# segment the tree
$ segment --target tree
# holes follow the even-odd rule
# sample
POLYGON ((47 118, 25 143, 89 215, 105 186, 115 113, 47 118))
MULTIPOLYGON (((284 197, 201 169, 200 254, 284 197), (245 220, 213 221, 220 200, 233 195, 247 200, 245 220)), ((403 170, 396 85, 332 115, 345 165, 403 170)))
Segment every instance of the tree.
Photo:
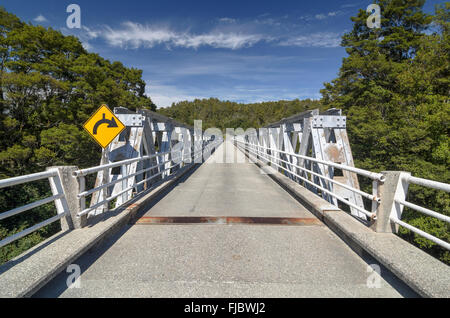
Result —
POLYGON ((191 125, 193 125, 195 120, 200 119, 203 121, 202 128, 205 129, 212 127, 216 127, 220 129, 225 133, 226 128, 257 128, 307 110, 318 108, 323 109, 322 105, 320 101, 308 100, 278 101, 257 103, 245 104, 227 101, 221 101, 215 98, 201 100, 197 99, 191 102, 185 101, 175 103, 170 107, 158 109, 160 113, 191 125))
MULTIPOLYGON (((352 19, 354 23, 353 30, 343 36, 342 44, 346 49, 348 57, 344 58, 338 77, 330 83, 326 83, 322 92, 324 104, 330 107, 342 108, 348 117, 348 130, 354 156, 358 166, 371 170, 399 170, 410 171, 413 175, 449 183, 450 178, 448 168, 450 161, 448 123, 450 118, 449 95, 449 52, 448 19, 449 3, 437 7, 435 16, 429 16, 422 11, 424 0, 379 0, 382 16, 380 29, 369 29, 366 25, 367 13, 362 10, 352 19), (423 32, 430 31, 430 26, 438 26, 433 34, 423 32)), ((433 190, 412 186, 409 192, 409 200, 419 204, 450 215, 450 201, 446 195, 433 190)), ((446 223, 406 209, 403 216, 409 223, 448 241, 450 229, 446 223)), ((411 233, 403 227, 400 232, 402 236, 444 261, 450 264, 450 253, 431 242, 411 233)))
MULTIPOLYGON (((83 167, 99 164, 101 149, 83 130, 82 125, 100 104, 106 104, 111 107, 123 106, 133 110, 137 108, 157 109, 150 98, 145 95, 145 83, 142 79, 142 70, 125 67, 122 63, 105 60, 97 54, 87 52, 76 37, 63 35, 59 31, 21 22, 17 17, 0 7, 0 128, 0 179, 44 170, 46 166, 59 165, 76 165, 83 167)), ((49 188, 46 182, 37 183, 0 190, 0 212, 49 196, 49 188)), ((55 214, 53 205, 47 205, 19 216, 0 221, 0 239, 15 233, 26 226, 32 225, 55 214)), ((16 255, 28 247, 56 232, 58 228, 52 225, 5 247, 0 250, 0 262, 16 255)))

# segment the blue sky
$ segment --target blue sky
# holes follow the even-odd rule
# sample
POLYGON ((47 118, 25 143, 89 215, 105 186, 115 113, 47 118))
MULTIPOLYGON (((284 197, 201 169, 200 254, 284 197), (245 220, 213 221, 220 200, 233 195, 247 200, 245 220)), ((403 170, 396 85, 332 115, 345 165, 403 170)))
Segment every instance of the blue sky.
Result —
MULTIPOLYGON (((339 46, 341 35, 352 28, 350 17, 355 15, 360 8, 365 9, 372 1, 349 0, 337 1, 326 0, 304 1, 229 1, 196 1, 192 0, 178 1, 167 0, 137 1, 133 0, 119 1, 44 0, 40 1, 2 0, 0 4, 25 21, 61 30, 65 34, 77 35, 88 50, 112 61, 117 60, 130 67, 135 67, 143 70, 143 79, 147 82, 146 92, 158 107, 170 106, 172 102, 212 97, 239 102, 256 102, 286 99, 321 98, 320 91, 324 82, 331 81, 337 74, 346 51, 339 46), (76 2, 81 8, 81 29, 69 29, 66 25, 66 6, 76 2)), ((428 0, 424 11, 433 12, 434 5, 443 1, 428 0)))

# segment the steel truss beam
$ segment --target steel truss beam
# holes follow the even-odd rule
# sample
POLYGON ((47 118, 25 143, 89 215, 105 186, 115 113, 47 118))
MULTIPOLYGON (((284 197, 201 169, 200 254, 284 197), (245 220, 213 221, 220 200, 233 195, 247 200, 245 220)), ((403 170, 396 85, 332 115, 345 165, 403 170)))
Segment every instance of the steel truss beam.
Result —
MULTIPOLYGON (((322 160, 354 167, 354 163, 346 129, 346 116, 342 116, 341 110, 331 109, 321 113, 317 109, 307 111, 268 125, 260 129, 256 136, 247 135, 245 141, 258 147, 258 158, 263 159, 267 154, 273 158, 275 165, 282 165, 286 170, 278 168, 278 170, 294 180, 301 183, 310 190, 317 193, 317 189, 312 185, 302 181, 294 175, 305 177, 316 184, 346 199, 360 208, 364 208, 361 195, 328 181, 320 176, 334 180, 359 190, 359 185, 357 174, 349 171, 339 171, 333 167, 293 156, 288 153, 316 158, 322 160), (316 173, 315 176, 295 167, 303 167, 316 173)), ((322 191, 322 198, 338 206, 336 198, 322 191)), ((366 219, 366 215, 351 206, 350 210, 353 215, 366 219)))
MULTIPOLYGON (((125 179, 116 183, 97 192, 93 193, 90 204, 90 208, 104 200, 134 186, 142 180, 146 180, 154 174, 155 178, 138 185, 134 190, 138 192, 146 189, 155 183, 165 178, 191 161, 190 159, 193 153, 193 140, 200 144, 201 149, 209 140, 209 136, 205 136, 201 130, 194 133, 194 127, 188 126, 173 119, 148 110, 140 110, 134 112, 122 107, 116 107, 114 112, 121 122, 125 124, 126 129, 114 139, 112 143, 102 151, 101 165, 108 164, 128 159, 156 155, 147 160, 135 162, 121 167, 105 169, 97 173, 95 187, 107 184, 119 179, 125 179), (149 170, 144 174, 133 176, 127 179, 126 177, 148 168, 149 170), (172 151, 175 144, 178 155, 172 158, 172 151), (195 135, 202 132, 202 138, 195 135), (182 161, 181 165, 176 165, 182 161)), ((116 208, 131 198, 133 190, 129 190, 118 196, 114 203, 116 208)), ((98 215, 108 210, 110 206, 106 204, 89 211, 89 216, 98 215)))

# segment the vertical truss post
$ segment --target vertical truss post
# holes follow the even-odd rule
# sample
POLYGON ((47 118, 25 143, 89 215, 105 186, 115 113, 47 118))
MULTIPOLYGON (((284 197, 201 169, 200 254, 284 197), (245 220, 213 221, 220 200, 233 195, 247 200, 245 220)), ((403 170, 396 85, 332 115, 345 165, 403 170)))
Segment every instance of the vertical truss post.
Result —
MULTIPOLYGON (((148 171, 144 174, 143 179, 146 179, 155 174, 159 172, 158 166, 157 168, 158 163, 158 159, 155 155, 156 155, 155 142, 156 133, 153 128, 152 120, 150 116, 146 116, 145 120, 143 122, 143 138, 142 142, 143 146, 143 154, 145 151, 145 155, 152 156, 151 158, 143 163, 143 168, 157 167, 148 171)), ((150 180, 144 184, 146 190, 152 183, 158 180, 150 180)))
MULTIPOLYGON (((171 148, 171 144, 172 130, 173 128, 171 124, 165 124, 165 130, 162 134, 161 139, 160 149, 161 153, 170 152, 171 148)), ((171 165, 171 161, 168 159, 171 159, 171 155, 172 154, 168 153, 162 156, 163 160, 161 161, 165 162, 164 167, 163 178, 166 178, 170 173, 169 169, 171 165)))
MULTIPOLYGON (((301 139, 299 151, 299 155, 306 156, 310 156, 309 152, 311 148, 311 138, 312 140, 311 131, 311 118, 304 118, 303 121, 302 137, 301 139)), ((301 158, 299 160, 299 166, 303 167, 308 170, 312 170, 312 162, 301 158)), ((317 189, 308 183, 304 182, 304 186, 311 191, 317 194, 317 189)), ((301 171, 300 175, 308 180, 309 178, 308 174, 304 171, 301 171)), ((312 175, 310 180, 313 180, 312 175)))
POLYGON ((267 156, 268 152, 267 148, 269 148, 269 132, 267 128, 264 128, 260 131, 262 132, 260 137, 261 139, 261 144, 262 148, 261 150, 263 159, 266 164, 268 164, 270 161, 267 156))
MULTIPOLYGON (((295 150, 292 145, 291 140, 292 140, 290 134, 291 134, 293 130, 293 126, 289 124, 283 124, 281 127, 281 132, 283 140, 284 149, 283 150, 289 153, 293 153, 296 151, 295 150)), ((287 154, 283 154, 283 159, 291 164, 285 164, 285 168, 291 172, 295 173, 295 169, 293 165, 292 164, 297 164, 297 158, 291 155, 287 154)), ((295 177, 292 173, 285 172, 285 175, 292 179, 295 179, 295 177)))
MULTIPOLYGON (((141 110, 137 112, 133 112, 125 108, 117 107, 113 112, 126 127, 113 141, 110 145, 103 150, 100 164, 104 165, 128 159, 150 156, 147 160, 138 161, 113 169, 109 168, 99 171, 96 178, 95 187, 101 186, 122 178, 122 180, 93 193, 90 204, 91 207, 109 197, 114 196, 126 189, 130 189, 115 198, 116 208, 131 199, 135 192, 140 192, 150 187, 154 183, 169 175, 176 169, 171 169, 172 163, 171 156, 173 127, 177 127, 177 133, 173 136, 184 142, 181 149, 182 156, 190 156, 190 148, 184 144, 191 141, 189 129, 194 129, 165 116, 146 110, 141 110), (156 176, 145 182, 140 182, 151 177, 152 175, 156 176), (147 169, 147 171, 134 175, 138 172, 147 169), (161 156, 157 153, 169 152, 161 156)), ((103 205, 91 211, 88 216, 96 215, 108 211, 109 201, 103 205)))
MULTIPOLYGON (((280 133, 281 129, 279 127, 275 127, 273 128, 269 128, 269 132, 270 148, 276 150, 277 150, 270 153, 271 156, 275 157, 274 162, 276 165, 280 165, 280 152, 277 151, 282 149, 282 137, 280 133)), ((278 166, 275 168, 278 172, 280 170, 278 166)))
MULTIPOLYGON (((285 151, 285 154, 275 153, 270 154, 275 158, 274 163, 280 165, 280 158, 288 163, 281 164, 286 169, 284 173, 295 181, 294 173, 320 186, 349 201, 359 207, 364 208, 361 195, 328 181, 324 177, 338 181, 355 189, 360 189, 356 173, 345 171, 338 171, 332 167, 290 155, 295 153, 303 156, 346 165, 354 167, 354 163, 346 130, 346 118, 340 110, 332 109, 320 114, 318 108, 285 119, 267 126, 269 130, 268 148, 285 151), (315 173, 315 175, 293 166, 296 165, 315 173)), ((338 206, 338 200, 333 196, 322 191, 322 198, 338 206)), ((351 206, 350 210, 353 215, 366 219, 366 215, 351 206)), ((317 188, 303 181, 304 186, 315 193, 319 192, 317 188)))

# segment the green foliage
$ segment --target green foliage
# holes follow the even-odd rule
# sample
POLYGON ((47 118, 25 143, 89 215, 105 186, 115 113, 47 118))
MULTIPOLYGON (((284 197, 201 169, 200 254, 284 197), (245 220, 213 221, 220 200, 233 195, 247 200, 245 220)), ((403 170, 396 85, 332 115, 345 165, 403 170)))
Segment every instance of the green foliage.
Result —
MULTIPOLYGON (((437 7, 435 16, 430 16, 422 12, 423 0, 378 0, 382 14, 381 29, 369 29, 366 25, 367 13, 362 10, 352 20, 354 24, 353 30, 343 36, 342 46, 346 48, 348 55, 343 61, 338 77, 330 83, 325 83, 325 87, 322 91, 324 105, 331 107, 341 108, 348 117, 348 130, 353 153, 357 166, 374 171, 391 170, 400 170, 409 171, 416 176, 449 183, 450 179, 449 165, 450 161, 448 124, 450 119, 449 94, 449 14, 450 2, 437 7), (423 32, 431 27, 435 28, 435 32, 423 32)), ((417 204, 428 207, 450 216, 450 200, 448 194, 426 188, 411 186, 408 200, 417 204)), ((450 228, 448 224, 427 216, 405 209, 404 219, 409 223, 444 240, 449 241, 450 228)), ((449 253, 435 244, 401 227, 400 235, 446 263, 450 263, 449 253)))
MULTIPOLYGON (((96 54, 87 52, 78 39, 72 36, 65 36, 58 31, 21 22, 17 17, 0 7, 0 161, 0 179, 44 170, 46 166, 59 165, 75 165, 83 167, 99 164, 101 149, 83 130, 82 125, 101 104, 107 104, 110 108, 121 106, 134 110, 138 107, 155 110, 155 106, 145 94, 145 83, 142 79, 142 70, 124 67, 120 62, 110 62, 96 54)), ((20 186, 0 190, 0 211, 4 211, 51 195, 47 184, 32 184, 26 186, 20 186), (6 202, 14 203, 10 207, 6 202)), ((4 238, 54 215, 55 211, 54 205, 44 206, 0 222, 0 239, 4 238)), ((0 263, 20 253, 27 248, 58 231, 58 225, 51 225, 1 249, 0 250, 0 263)))
POLYGON ((306 99, 306 100, 279 101, 245 104, 227 101, 221 101, 215 98, 196 100, 191 102, 185 101, 175 103, 170 107, 158 109, 160 113, 191 125, 193 125, 195 120, 201 119, 203 130, 214 126, 220 129, 225 133, 225 128, 257 128, 307 110, 319 108, 322 109, 322 104, 318 101, 306 99))

